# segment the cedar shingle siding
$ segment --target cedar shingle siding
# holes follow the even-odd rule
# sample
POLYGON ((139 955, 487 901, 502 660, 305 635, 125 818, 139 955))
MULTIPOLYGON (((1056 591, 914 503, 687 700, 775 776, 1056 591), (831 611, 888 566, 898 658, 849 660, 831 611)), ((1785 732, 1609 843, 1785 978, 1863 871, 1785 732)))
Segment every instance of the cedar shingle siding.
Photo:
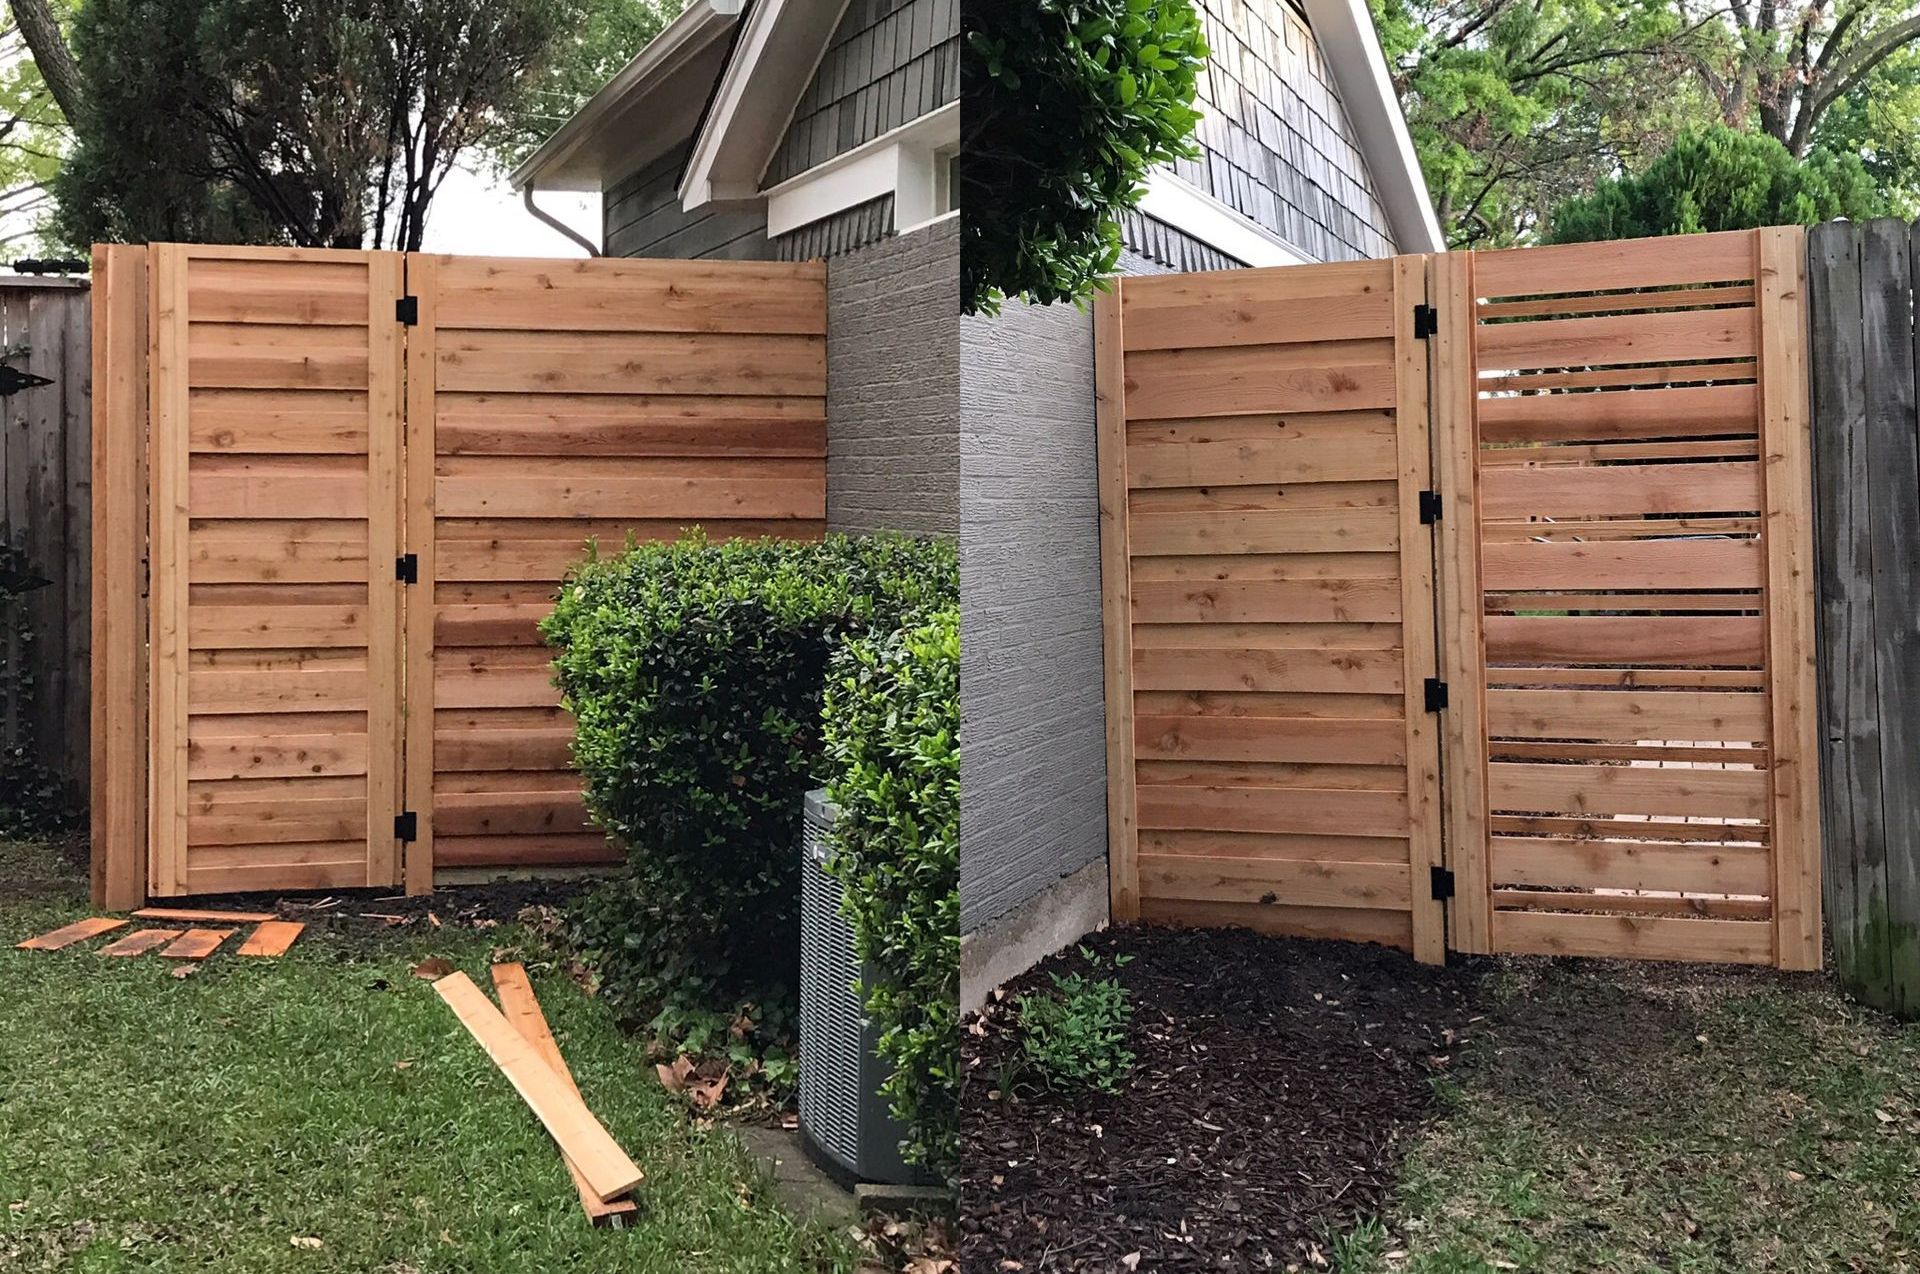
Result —
POLYGON ((850 0, 813 78, 797 107, 791 126, 769 165, 762 185, 769 188, 959 98, 958 0, 850 0))
POLYGON ((682 208, 677 188, 691 144, 690 140, 605 191, 603 198, 604 251, 607 256, 673 258, 768 259, 773 255, 768 244, 764 210, 717 210, 710 206, 690 213, 682 208))
MULTIPOLYGON (((1198 0, 1211 55, 1198 92, 1204 113, 1196 138, 1204 153, 1198 159, 1175 161, 1175 174, 1279 235, 1310 259, 1326 261, 1378 257, 1394 252, 1389 224, 1331 76, 1305 20, 1288 0, 1198 0)), ((1140 217, 1126 227, 1128 247, 1160 263, 1187 270, 1196 245, 1178 232, 1140 217)))

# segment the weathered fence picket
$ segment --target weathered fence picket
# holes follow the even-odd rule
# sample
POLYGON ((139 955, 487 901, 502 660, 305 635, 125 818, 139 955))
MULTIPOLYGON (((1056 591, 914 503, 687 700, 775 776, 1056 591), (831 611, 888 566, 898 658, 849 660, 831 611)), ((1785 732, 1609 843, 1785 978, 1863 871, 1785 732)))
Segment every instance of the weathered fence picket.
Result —
POLYGON ((1861 1000, 1905 1015, 1920 1013, 1920 447, 1920 413, 1916 407, 1915 276, 1920 234, 1903 222, 1884 218, 1862 224, 1830 223, 1813 229, 1809 244, 1820 638, 1823 805, 1827 852, 1827 909, 1837 972, 1849 991, 1861 1000))

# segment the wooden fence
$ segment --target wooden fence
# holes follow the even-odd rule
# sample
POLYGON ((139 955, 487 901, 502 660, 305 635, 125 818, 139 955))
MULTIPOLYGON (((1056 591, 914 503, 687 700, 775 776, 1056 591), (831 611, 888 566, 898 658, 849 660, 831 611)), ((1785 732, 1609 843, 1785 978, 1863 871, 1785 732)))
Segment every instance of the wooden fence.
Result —
POLYGON ((0 667, 18 671, 0 679, 0 749, 22 748, 41 760, 65 787, 64 801, 78 805, 87 790, 90 634, 86 622, 90 584, 89 293, 85 279, 13 277, 0 279, 0 353, 6 366, 49 381, 0 398, 0 566, 48 582, 26 592, 18 602, 20 622, 0 632, 0 667))
POLYGON ((436 869, 574 866, 609 861, 606 840, 589 829, 566 749, 571 736, 536 628, 565 570, 590 541, 672 538, 696 522, 719 534, 818 535, 824 520, 824 273, 817 264, 506 260, 389 253, 156 245, 98 249, 97 539, 95 732, 104 754, 95 817, 96 897, 114 907, 145 897, 237 890, 432 885, 436 869))
POLYGON ((1450 948, 1819 966, 1821 934, 1802 232, 1790 229, 1352 264, 1126 279, 1098 308, 1114 915, 1395 942, 1432 961, 1450 948))
POLYGON ((1879 220, 1818 226, 1810 235, 1815 459, 1819 535, 1818 610, 1823 651, 1820 689, 1828 863, 1827 909, 1837 972, 1853 995, 1906 1016, 1920 1015, 1920 422, 1916 411, 1915 292, 1920 235, 1904 222, 1879 220))

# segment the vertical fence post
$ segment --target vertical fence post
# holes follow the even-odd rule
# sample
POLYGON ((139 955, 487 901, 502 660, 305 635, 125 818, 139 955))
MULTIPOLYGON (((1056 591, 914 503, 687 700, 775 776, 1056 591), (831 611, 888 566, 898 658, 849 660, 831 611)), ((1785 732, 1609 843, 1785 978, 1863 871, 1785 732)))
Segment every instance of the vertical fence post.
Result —
POLYGON ((94 906, 118 910, 142 905, 147 893, 147 766, 146 463, 148 302, 146 249, 136 245, 97 245, 93 252, 92 433, 91 644, 91 799, 92 891, 94 906))
POLYGON ((1097 456, 1105 666, 1110 914, 1115 924, 1139 919, 1140 898, 1137 846, 1130 570, 1122 320, 1122 280, 1114 279, 1111 290, 1100 293, 1094 301, 1097 456))

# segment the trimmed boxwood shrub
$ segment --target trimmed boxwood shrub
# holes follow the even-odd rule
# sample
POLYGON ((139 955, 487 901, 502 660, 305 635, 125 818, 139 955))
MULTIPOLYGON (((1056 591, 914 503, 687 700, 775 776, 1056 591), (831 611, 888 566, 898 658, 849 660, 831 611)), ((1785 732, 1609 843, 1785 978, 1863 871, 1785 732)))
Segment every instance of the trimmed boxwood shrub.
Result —
POLYGON ((952 543, 891 535, 806 542, 764 540, 711 543, 697 533, 677 543, 633 545, 609 559, 590 559, 572 573, 542 631, 556 651, 555 678, 577 723, 574 753, 592 816, 627 851, 631 870, 585 898, 573 913, 575 942, 600 975, 602 993, 627 1016, 655 1015, 655 1031, 682 1041, 701 1032, 700 1013, 721 1014, 719 1037, 782 1036, 797 988, 799 832, 803 793, 825 772, 820 721, 829 658, 844 640, 872 628, 893 631, 909 617, 958 598, 957 556, 952 543))
POLYGON ((895 1069, 882 1090, 910 1132, 903 1151, 910 1160, 950 1173, 958 1161, 958 854, 960 795, 959 613, 957 607, 940 610, 909 630, 871 633, 849 641, 834 657, 824 713, 827 752, 833 773, 828 790, 838 809, 829 868, 845 884, 846 906, 862 959, 873 972, 863 989, 869 1013, 882 1030, 880 1052, 895 1069))

